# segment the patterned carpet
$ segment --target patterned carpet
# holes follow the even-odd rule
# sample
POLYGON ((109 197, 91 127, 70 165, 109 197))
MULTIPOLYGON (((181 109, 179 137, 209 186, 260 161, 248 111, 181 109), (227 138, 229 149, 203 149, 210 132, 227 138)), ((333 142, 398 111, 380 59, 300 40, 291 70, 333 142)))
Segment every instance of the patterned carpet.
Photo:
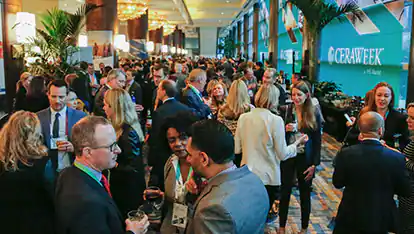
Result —
MULTIPOLYGON (((342 193, 340 190, 334 188, 332 184, 332 175, 333 171, 332 164, 332 160, 336 153, 340 149, 340 144, 333 138, 326 134, 324 134, 321 156, 321 163, 318 169, 315 179, 313 180, 312 205, 310 224, 308 229, 308 233, 317 234, 323 234, 332 233, 332 229, 329 227, 332 217, 336 216, 337 208, 341 199, 342 193)), ((290 204, 288 220, 288 223, 286 227, 286 233, 296 234, 300 231, 301 227, 300 209, 299 190, 294 188, 290 204)), ((267 230, 266 234, 275 234, 279 221, 278 220, 267 230)))

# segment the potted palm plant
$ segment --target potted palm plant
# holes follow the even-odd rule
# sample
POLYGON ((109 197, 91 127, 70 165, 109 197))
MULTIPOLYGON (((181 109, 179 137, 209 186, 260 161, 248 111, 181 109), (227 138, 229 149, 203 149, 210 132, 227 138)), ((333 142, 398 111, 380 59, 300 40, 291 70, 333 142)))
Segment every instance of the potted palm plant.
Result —
POLYGON ((44 29, 37 28, 37 37, 31 39, 29 43, 25 45, 25 56, 23 53, 21 56, 33 57, 37 60, 28 67, 28 71, 34 75, 39 75, 48 77, 63 78, 66 74, 74 72, 74 68, 78 62, 71 60, 72 55, 80 49, 76 46, 78 37, 86 22, 86 17, 90 12, 99 7, 102 7, 94 4, 84 4, 73 14, 67 12, 56 8, 47 11, 45 15, 41 16, 41 22, 44 29))
MULTIPOLYGON (((357 20, 362 21, 363 14, 358 5, 353 1, 349 1, 348 3, 341 5, 336 4, 336 3, 324 0, 287 0, 285 7, 290 3, 296 6, 300 10, 301 10, 305 18, 303 28, 303 55, 307 49, 309 52, 309 66, 308 75, 310 80, 318 81, 319 69, 319 61, 321 38, 321 33, 324 27, 332 21, 336 19, 343 23, 346 14, 354 23, 357 20)), ((306 64, 305 60, 303 64, 306 64)))

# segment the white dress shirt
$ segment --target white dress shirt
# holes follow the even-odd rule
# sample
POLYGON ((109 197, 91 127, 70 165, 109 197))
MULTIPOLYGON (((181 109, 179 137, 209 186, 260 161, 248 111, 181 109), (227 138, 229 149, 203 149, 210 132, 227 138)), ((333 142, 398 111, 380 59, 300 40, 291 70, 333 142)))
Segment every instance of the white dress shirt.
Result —
MULTIPOLYGON (((59 119, 59 133, 58 137, 61 138, 65 137, 68 138, 66 134, 66 115, 67 107, 64 107, 61 111, 57 112, 51 108, 50 107, 51 113, 51 118, 50 133, 51 139, 53 136, 53 125, 55 121, 56 115, 58 113, 60 114, 59 119)), ((58 167, 57 171, 60 171, 67 167, 71 166, 68 153, 64 152, 58 151, 58 167)))
POLYGON ((297 148, 295 144, 287 146, 285 138, 285 126, 282 118, 272 113, 268 109, 260 108, 256 108, 251 111, 241 115, 238 121, 235 136, 235 154, 242 153, 242 158, 241 165, 247 165, 250 170, 260 178, 265 185, 277 186, 281 185, 280 162, 296 156, 297 152, 297 148))

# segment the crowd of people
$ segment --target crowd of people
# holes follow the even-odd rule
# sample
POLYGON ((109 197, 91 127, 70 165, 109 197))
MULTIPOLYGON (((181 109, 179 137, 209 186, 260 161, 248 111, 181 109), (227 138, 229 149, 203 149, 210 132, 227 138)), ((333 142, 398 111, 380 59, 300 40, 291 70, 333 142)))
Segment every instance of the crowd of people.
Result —
MULTIPOLYGON (((294 73, 291 79, 267 64, 221 59, 153 59, 147 60, 122 59, 115 70, 100 63, 98 72, 91 63, 81 62, 77 73, 69 74, 62 80, 33 76, 26 72, 22 74, 16 88, 14 111, 0 131, 0 203, 0 223, 4 233, 72 233, 76 234, 107 233, 145 233, 149 230, 161 233, 236 233, 245 234, 262 233, 279 218, 279 233, 285 234, 292 188, 297 184, 300 195, 301 219, 301 233, 307 233, 310 219, 312 183, 321 160, 322 133, 324 121, 323 114, 317 99, 313 97, 313 87, 306 78, 294 73), (157 220, 150 211, 139 220, 131 218, 131 211, 137 212, 155 195, 162 198, 162 216, 157 220)), ((394 110, 394 89, 388 84, 383 82, 376 85, 365 97, 365 107, 347 123, 349 130, 344 144, 334 161, 333 186, 344 190, 333 233, 414 233, 414 142, 410 141, 410 131, 414 129, 414 103, 408 106, 406 115, 394 110), (398 207, 393 195, 398 195, 398 207)))

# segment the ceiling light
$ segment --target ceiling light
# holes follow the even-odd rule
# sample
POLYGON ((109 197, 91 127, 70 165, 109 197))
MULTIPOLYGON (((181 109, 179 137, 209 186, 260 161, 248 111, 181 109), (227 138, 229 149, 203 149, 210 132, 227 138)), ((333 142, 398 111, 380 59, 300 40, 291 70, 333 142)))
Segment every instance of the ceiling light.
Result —
POLYGON ((226 0, 226 3, 230 3, 230 1, 228 0, 226 0))
POLYGON ((221 12, 221 15, 224 15, 224 12, 221 12))

